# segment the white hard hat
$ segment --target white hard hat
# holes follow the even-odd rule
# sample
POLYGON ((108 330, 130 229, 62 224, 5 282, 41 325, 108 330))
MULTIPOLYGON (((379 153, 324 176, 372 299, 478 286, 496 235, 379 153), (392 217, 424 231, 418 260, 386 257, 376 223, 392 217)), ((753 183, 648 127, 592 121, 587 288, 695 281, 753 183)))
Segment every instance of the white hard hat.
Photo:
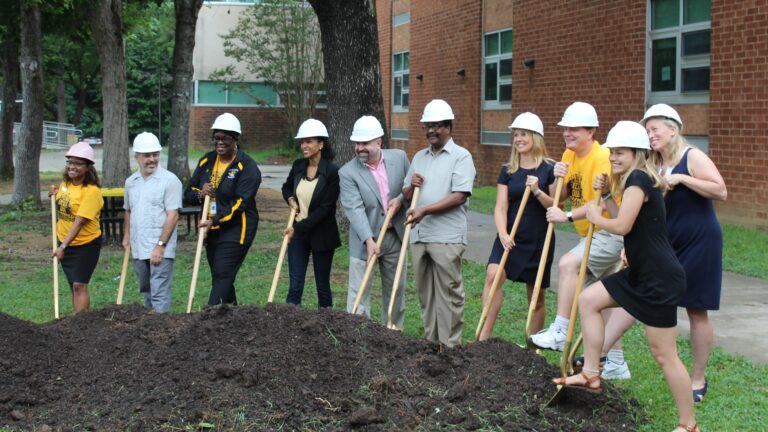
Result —
POLYGON ((425 106, 420 122, 437 122, 445 120, 454 120, 454 114, 449 104, 441 99, 434 99, 425 106))
POLYGON ((644 127, 639 123, 631 121, 619 121, 609 132, 603 147, 610 148, 622 147, 642 149, 647 150, 651 149, 648 135, 644 127))
POLYGON ((161 146, 159 140, 153 133, 147 132, 142 132, 135 137, 133 143, 133 153, 152 153, 161 151, 161 146))
POLYGON ((301 124, 295 139, 309 138, 316 137, 328 137, 328 133, 326 128, 324 124, 318 120, 314 119, 308 119, 301 124))
POLYGON ((383 128, 377 118, 372 116, 363 116, 355 122, 350 140, 354 142, 368 142, 376 138, 382 137, 384 134, 383 128))
POLYGON ((213 130, 218 130, 234 132, 240 135, 241 131, 241 126, 239 121, 233 114, 229 113, 225 113, 218 116, 215 120, 211 128, 213 130))
POLYGON ((682 128, 683 123, 679 115, 675 109, 670 106, 666 104, 657 104, 650 107, 645 113, 643 118, 640 122, 644 125, 648 119, 655 117, 661 117, 670 119, 674 121, 682 128))
POLYGON ((561 120, 558 124, 558 126, 565 127, 598 127, 599 125, 597 113, 592 105, 584 102, 573 102, 565 111, 561 120))
POLYGON ((522 129, 538 133, 538 134, 543 136, 544 132, 543 124, 541 120, 537 115, 530 112, 526 112, 519 114, 508 128, 512 130, 517 129, 522 129))

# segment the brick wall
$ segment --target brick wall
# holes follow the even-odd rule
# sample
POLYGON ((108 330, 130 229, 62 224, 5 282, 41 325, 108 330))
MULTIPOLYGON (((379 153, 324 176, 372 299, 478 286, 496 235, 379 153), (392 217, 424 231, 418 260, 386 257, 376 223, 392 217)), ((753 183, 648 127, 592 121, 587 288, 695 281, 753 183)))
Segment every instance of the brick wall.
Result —
POLYGON ((734 2, 718 0, 712 2, 712 39, 710 91, 710 154, 725 180, 728 190, 728 200, 724 203, 718 203, 718 214, 725 220, 764 227, 768 227, 768 175, 765 170, 768 165, 768 33, 765 29, 768 24, 768 8, 762 0, 749 0, 734 2))
MULTIPOLYGON (((481 26, 481 1, 440 0, 431 2, 421 1, 411 2, 410 47, 410 91, 409 140, 405 148, 409 156, 427 145, 419 122, 424 106, 432 99, 444 99, 450 104, 456 117, 453 123, 453 136, 456 142, 475 153, 479 142, 480 108, 480 72, 482 31, 481 26), (460 69, 464 69, 465 75, 461 76, 456 73, 460 69), (423 75, 423 80, 416 79, 417 75, 423 75)), ((479 165, 482 161, 475 157, 475 164, 479 165)))
MULTIPOLYGON (((206 148, 210 147, 211 127, 216 117, 222 113, 229 112, 233 114, 240 120, 242 131, 239 145, 245 149, 258 149, 271 148, 279 145, 284 142, 289 132, 285 128, 285 122, 282 116, 280 108, 231 107, 224 106, 192 106, 190 111, 189 132, 189 147, 206 148)), ((326 110, 318 110, 315 115, 319 120, 324 121, 326 117, 326 110)))

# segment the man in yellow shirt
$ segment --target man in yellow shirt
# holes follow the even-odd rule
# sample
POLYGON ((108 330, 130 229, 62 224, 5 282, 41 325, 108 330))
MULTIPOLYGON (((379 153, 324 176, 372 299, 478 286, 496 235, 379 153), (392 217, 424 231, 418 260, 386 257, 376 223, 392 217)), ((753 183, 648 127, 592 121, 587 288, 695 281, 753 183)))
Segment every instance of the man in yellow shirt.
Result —
MULTIPOLYGON (((557 316, 550 326, 529 338, 530 343, 540 348, 562 351, 564 347, 572 304, 579 277, 579 271, 584 250, 589 223, 586 219, 586 205, 596 197, 596 192, 592 187, 595 177, 602 174, 610 175, 611 169, 608 149, 602 147, 593 137, 599 124, 596 111, 589 103, 575 102, 566 109, 559 124, 563 129, 563 136, 566 148, 561 162, 557 163, 554 170, 556 177, 563 177, 571 202, 572 211, 564 212, 555 206, 548 209, 547 218, 549 222, 558 223, 573 222, 577 231, 582 238, 576 246, 561 257, 559 264, 558 299, 557 316)), ((605 232, 596 227, 592 238, 585 286, 615 271, 618 267, 623 246, 623 237, 605 232)), ((631 376, 619 344, 609 352, 602 378, 607 379, 626 379, 631 376)), ((611 199, 610 194, 606 194, 603 199, 611 199)))

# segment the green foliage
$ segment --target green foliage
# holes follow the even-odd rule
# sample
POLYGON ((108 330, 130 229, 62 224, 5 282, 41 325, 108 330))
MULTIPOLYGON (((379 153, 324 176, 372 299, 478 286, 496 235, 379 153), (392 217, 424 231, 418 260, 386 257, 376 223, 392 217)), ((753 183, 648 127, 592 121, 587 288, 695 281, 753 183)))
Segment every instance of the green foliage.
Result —
MULTIPOLYGON (((225 55, 234 59, 250 73, 261 78, 277 90, 286 120, 286 146, 292 145, 291 132, 296 131, 303 120, 313 117, 318 98, 318 93, 322 88, 322 52, 319 29, 314 11, 304 0, 263 0, 254 4, 240 18, 236 27, 228 33, 223 35, 225 55)), ((231 83, 244 81, 244 77, 236 73, 232 66, 216 70, 210 79, 231 83)))

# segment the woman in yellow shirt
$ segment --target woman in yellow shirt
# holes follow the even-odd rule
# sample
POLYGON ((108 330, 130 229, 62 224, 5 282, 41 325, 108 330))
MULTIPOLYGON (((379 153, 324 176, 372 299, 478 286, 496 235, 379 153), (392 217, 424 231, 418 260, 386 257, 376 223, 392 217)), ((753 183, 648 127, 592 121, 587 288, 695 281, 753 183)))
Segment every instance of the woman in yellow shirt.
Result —
POLYGON ((103 204, 98 174, 94 166, 95 158, 93 149, 85 142, 78 142, 72 146, 66 155, 66 166, 61 183, 57 186, 51 186, 50 195, 55 196, 57 211, 56 235, 60 244, 53 254, 60 261, 69 283, 72 294, 73 312, 78 313, 89 308, 90 302, 87 286, 99 259, 101 246, 100 212, 103 204))

